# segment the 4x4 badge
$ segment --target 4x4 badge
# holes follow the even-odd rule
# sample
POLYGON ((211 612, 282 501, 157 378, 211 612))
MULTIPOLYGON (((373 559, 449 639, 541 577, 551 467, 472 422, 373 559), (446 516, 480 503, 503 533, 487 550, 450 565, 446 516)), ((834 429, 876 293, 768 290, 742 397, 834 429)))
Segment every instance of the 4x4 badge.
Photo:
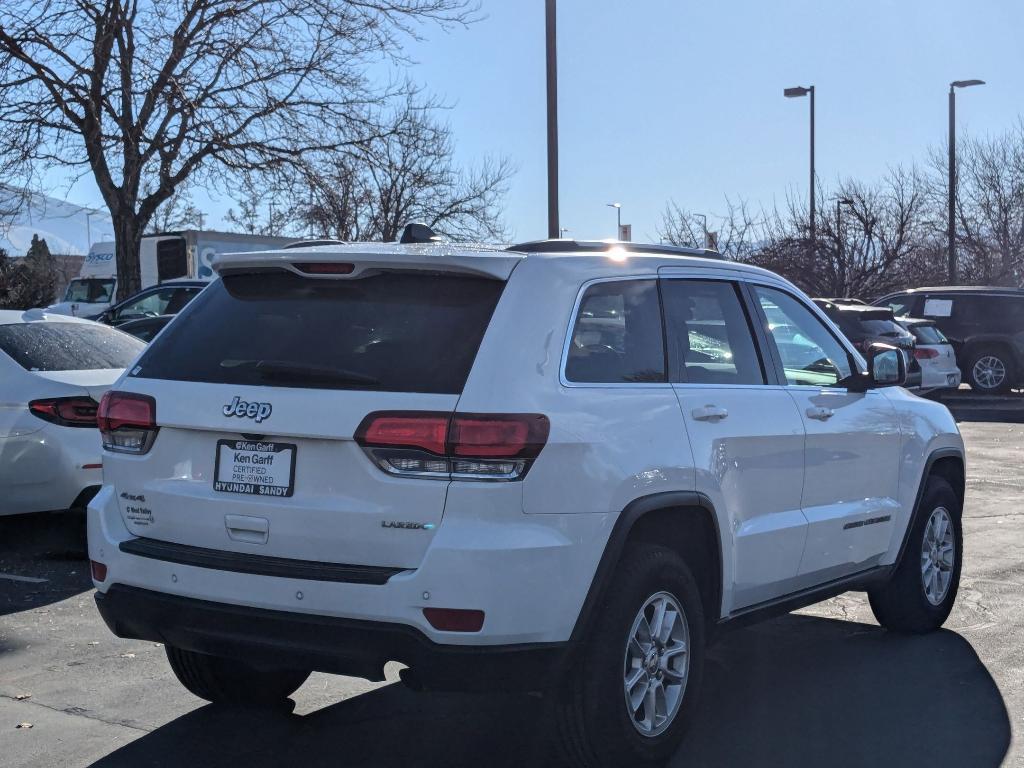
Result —
POLYGON ((267 402, 249 402, 241 400, 239 396, 235 396, 231 402, 223 407, 222 411, 225 416, 229 417, 234 416, 254 419, 256 423, 260 423, 271 415, 272 411, 272 405, 267 402))

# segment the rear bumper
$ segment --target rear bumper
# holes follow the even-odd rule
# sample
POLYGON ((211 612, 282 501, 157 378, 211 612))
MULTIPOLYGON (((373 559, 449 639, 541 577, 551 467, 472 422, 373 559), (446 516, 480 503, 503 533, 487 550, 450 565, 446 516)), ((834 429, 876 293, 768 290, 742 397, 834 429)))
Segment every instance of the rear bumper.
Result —
MULTIPOLYGON (((435 646, 489 649, 565 643, 571 635, 608 535, 607 515, 524 515, 520 507, 506 514, 481 498, 481 490, 456 509, 457 488, 451 489, 443 523, 439 526, 423 559, 416 568, 388 574, 386 569, 359 564, 347 565, 287 559, 260 546, 232 543, 225 532, 200 548, 134 536, 125 526, 113 486, 105 485, 89 505, 88 526, 90 558, 107 565, 107 579, 93 583, 101 594, 122 585, 164 595, 286 614, 394 626, 417 633, 435 646), (486 616, 482 630, 475 632, 442 631, 431 626, 423 612, 428 607, 481 610, 486 616)), ((173 515, 173 508, 162 508, 156 514, 173 515)))
POLYGON ((552 684, 567 649, 567 643, 473 647, 442 645, 431 641, 415 628, 391 623, 362 621, 248 607, 188 598, 114 583, 105 593, 96 592, 98 610, 111 631, 119 637, 155 641, 196 652, 238 658, 254 665, 279 666, 285 664, 299 668, 383 680, 383 667, 389 660, 406 664, 425 687, 446 690, 487 690, 496 687, 518 690, 539 690, 552 684))

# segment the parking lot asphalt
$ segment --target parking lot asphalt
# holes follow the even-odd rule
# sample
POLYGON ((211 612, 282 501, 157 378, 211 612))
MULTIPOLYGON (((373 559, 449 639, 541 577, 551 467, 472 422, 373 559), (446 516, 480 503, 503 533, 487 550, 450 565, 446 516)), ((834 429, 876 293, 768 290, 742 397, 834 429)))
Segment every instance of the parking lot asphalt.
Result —
MULTIPOLYGON (((672 766, 820 765, 835 766, 1024 766, 1024 667, 1024 425, 1001 423, 961 423, 968 450, 964 574, 956 607, 944 630, 925 637, 899 637, 879 629, 862 594, 849 594, 766 623, 729 633, 709 651, 700 711, 672 766)), ((220 710, 191 696, 174 680, 159 644, 113 638, 97 615, 76 522, 64 515, 0 520, 0 766, 174 766, 333 766, 541 766, 542 703, 535 697, 514 695, 413 693, 397 683, 376 684, 317 673, 297 692, 292 713, 220 710)))

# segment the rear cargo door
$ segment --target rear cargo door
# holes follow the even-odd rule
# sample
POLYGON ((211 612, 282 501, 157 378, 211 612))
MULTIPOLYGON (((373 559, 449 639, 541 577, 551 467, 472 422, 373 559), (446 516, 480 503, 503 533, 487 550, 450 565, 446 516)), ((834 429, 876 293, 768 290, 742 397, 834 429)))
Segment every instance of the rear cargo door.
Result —
POLYGON ((154 396, 159 431, 151 450, 143 457, 107 455, 105 481, 115 485, 126 524, 135 535, 193 546, 312 561, 405 568, 417 567, 442 517, 448 481, 391 476, 376 466, 354 440, 358 425, 374 411, 453 411, 504 284, 503 280, 462 274, 380 270, 356 279, 307 277, 282 270, 227 275, 204 291, 152 345, 120 387, 154 396))

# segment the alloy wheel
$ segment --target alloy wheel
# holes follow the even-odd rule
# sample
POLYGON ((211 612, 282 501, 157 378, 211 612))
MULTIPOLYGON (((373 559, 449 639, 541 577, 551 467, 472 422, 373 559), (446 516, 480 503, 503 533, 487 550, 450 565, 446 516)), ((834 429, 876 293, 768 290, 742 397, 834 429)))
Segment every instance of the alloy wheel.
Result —
POLYGON ((680 709, 685 693, 689 670, 689 628, 685 613, 678 599, 668 592, 658 592, 647 599, 634 620, 626 647, 624 662, 624 689, 627 712, 636 730, 645 737, 654 737, 664 732, 672 723, 680 709))
POLYGON ((940 506, 933 511, 925 527, 921 556, 921 571, 922 585, 926 597, 931 605, 938 606, 943 602, 949 590, 956 558, 953 522, 950 513, 946 508, 940 506))
POLYGON ((977 360, 973 367, 973 378, 983 389, 995 389, 1002 385, 1006 377, 1006 367, 1004 362, 998 357, 991 355, 985 355, 977 360))

